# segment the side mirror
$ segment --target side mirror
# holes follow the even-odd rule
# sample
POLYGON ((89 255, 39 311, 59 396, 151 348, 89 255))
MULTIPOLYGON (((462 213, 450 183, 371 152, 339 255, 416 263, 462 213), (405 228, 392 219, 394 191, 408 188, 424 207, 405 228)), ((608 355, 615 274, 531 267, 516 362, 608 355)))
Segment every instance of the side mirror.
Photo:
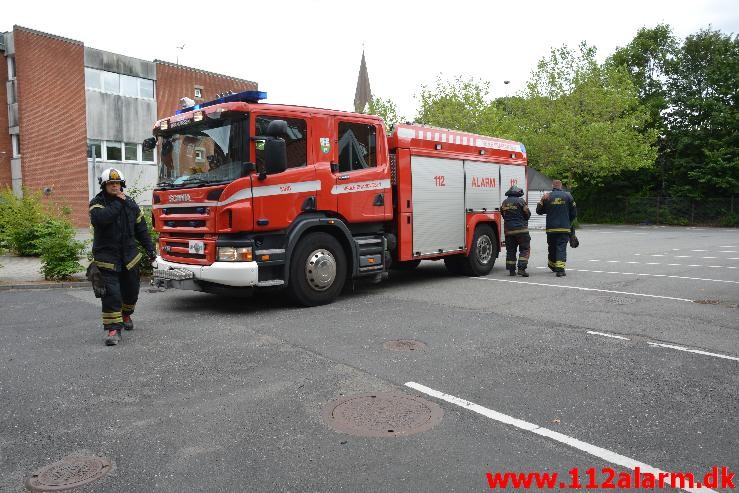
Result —
POLYGON ((157 144, 157 140, 154 136, 149 138, 145 139, 142 144, 142 149, 145 151, 151 150, 155 148, 157 144))
POLYGON ((265 161, 266 174, 270 175, 284 172, 287 168, 286 141, 281 138, 270 138, 265 143, 264 155, 265 161))

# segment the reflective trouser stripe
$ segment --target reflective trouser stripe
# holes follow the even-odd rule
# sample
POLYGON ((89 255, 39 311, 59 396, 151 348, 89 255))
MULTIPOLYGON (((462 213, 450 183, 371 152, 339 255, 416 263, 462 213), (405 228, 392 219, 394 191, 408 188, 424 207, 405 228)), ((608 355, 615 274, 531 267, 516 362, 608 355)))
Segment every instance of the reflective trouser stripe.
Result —
POLYGON ((104 325, 108 325, 112 324, 121 323, 123 322, 122 316, 122 312, 118 311, 114 312, 102 312, 102 320, 104 325))
POLYGON ((122 304, 122 312, 125 314, 129 315, 133 313, 135 309, 135 304, 124 304, 126 303, 122 304))

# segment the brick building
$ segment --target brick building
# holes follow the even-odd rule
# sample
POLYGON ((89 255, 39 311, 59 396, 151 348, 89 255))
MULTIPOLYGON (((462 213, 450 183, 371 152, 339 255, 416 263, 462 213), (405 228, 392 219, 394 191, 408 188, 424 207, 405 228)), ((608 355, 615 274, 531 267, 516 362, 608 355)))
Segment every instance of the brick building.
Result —
MULTIPOLYGON (((150 62, 87 47, 81 42, 17 26, 11 31, 0 34, 0 78, 6 85, 6 91, 0 91, 0 108, 7 107, 7 111, 0 111, 0 188, 10 186, 17 195, 24 189, 41 192, 50 200, 70 207, 75 226, 88 225, 88 202, 99 190, 96 180, 103 168, 113 166, 123 170, 130 188, 150 190, 157 180, 156 153, 143 151, 141 141, 150 136, 154 120, 175 113, 180 98, 187 97, 199 102, 215 98, 217 93, 229 90, 236 92, 258 89, 257 83, 158 60, 150 62)), ((151 193, 143 193, 138 200, 140 204, 150 204, 151 193)))

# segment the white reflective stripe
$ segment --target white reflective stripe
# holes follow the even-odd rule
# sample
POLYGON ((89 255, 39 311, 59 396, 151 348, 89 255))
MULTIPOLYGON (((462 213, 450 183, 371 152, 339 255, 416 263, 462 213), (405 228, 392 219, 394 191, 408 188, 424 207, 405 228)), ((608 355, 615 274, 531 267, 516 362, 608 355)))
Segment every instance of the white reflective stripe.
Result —
POLYGON ((331 192, 333 195, 339 194, 368 191, 378 190, 382 190, 390 188, 390 179, 385 179, 383 180, 368 181, 355 183, 349 183, 338 185, 334 185, 331 192))
POLYGON ((398 131, 398 135, 399 137, 408 138, 413 138, 415 137, 415 133, 412 129, 404 128, 399 128, 398 131))
POLYGON ((216 205, 221 206, 229 204, 244 199, 248 199, 252 197, 252 193, 250 188, 246 188, 238 191, 228 198, 224 200, 217 203, 216 205))
POLYGON ((253 188, 253 197, 259 197, 279 195, 299 193, 302 192, 319 191, 321 188, 321 182, 317 180, 315 181, 311 181, 288 183, 277 185, 262 186, 253 188))

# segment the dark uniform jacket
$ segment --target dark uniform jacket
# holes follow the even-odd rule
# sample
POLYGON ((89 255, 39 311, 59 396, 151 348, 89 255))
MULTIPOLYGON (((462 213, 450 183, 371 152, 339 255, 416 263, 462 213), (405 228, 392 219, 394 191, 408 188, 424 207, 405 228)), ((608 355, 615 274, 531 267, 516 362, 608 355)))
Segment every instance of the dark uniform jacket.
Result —
POLYGON ((138 264, 142 257, 137 248, 136 239, 150 255, 155 251, 148 233, 148 228, 142 212, 134 200, 127 196, 125 202, 117 198, 109 198, 102 190, 90 202, 90 217, 94 232, 93 246, 92 251, 94 260, 99 267, 117 271, 124 269, 131 270, 138 264))
POLYGON ((569 233, 571 230, 571 223, 576 217, 576 205, 571 193, 559 189, 553 189, 549 194, 547 200, 543 196, 537 205, 536 210, 538 215, 546 214, 546 233, 569 233))
POLYGON ((500 209, 504 220, 504 235, 514 235, 528 232, 528 220, 531 214, 525 200, 521 197, 508 197, 503 202, 500 209))

